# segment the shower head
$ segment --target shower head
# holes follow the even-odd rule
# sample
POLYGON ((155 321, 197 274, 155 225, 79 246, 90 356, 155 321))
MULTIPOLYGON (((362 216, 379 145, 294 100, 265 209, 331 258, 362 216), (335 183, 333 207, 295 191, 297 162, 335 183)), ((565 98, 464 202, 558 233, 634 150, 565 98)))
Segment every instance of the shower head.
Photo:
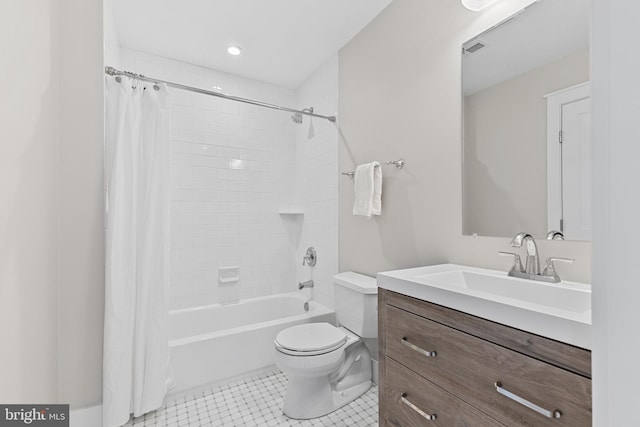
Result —
POLYGON ((297 124, 302 124, 303 120, 303 114, 313 114, 314 110, 313 106, 308 108, 304 108, 299 112, 297 112, 291 116, 292 120, 297 124))
POLYGON ((302 124, 303 118, 301 113, 296 113, 292 115, 291 118, 296 124, 302 124))

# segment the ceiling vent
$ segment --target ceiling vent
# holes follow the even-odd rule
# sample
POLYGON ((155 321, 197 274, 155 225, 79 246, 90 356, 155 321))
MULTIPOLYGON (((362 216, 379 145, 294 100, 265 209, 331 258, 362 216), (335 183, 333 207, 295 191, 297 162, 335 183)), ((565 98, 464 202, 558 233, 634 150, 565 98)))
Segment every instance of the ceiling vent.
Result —
POLYGON ((468 54, 474 53, 488 45, 487 44, 487 43, 481 40, 472 40, 463 46, 463 53, 468 54))

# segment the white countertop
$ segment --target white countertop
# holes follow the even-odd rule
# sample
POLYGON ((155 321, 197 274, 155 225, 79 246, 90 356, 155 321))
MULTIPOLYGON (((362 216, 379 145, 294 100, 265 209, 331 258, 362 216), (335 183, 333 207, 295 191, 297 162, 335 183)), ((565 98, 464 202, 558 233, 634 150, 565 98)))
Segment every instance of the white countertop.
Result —
POLYGON ((579 347, 587 349, 591 349, 591 285, 566 281, 558 283, 548 283, 511 277, 505 272, 452 264, 442 264, 431 266, 381 272, 377 274, 378 286, 385 289, 440 305, 579 347))

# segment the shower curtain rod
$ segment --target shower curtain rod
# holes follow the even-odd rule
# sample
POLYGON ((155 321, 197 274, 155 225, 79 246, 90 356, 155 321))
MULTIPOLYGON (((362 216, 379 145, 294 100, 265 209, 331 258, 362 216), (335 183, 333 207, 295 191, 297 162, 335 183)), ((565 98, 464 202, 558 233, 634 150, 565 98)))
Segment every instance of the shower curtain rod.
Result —
POLYGON ((163 83, 170 87, 213 96, 230 100, 249 104, 283 111, 315 117, 325 119, 333 123, 336 123, 336 117, 317 114, 312 112, 312 109, 299 110, 276 105, 254 100, 224 94, 220 92, 211 91, 185 85, 145 76, 145 75, 119 70, 113 67, 107 66, 104 73, 111 76, 124 76, 154 83, 163 83))

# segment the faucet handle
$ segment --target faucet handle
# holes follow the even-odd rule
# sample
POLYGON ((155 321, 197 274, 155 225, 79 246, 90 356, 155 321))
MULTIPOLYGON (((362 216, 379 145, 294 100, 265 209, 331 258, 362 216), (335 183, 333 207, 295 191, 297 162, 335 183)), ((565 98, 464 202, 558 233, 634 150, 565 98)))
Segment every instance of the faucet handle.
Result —
POLYGON ((316 250, 312 247, 309 247, 306 252, 305 257, 304 255, 302 263, 303 267, 306 264, 312 267, 316 265, 317 261, 317 254, 316 250))
POLYGON ((561 281, 561 280, 557 273, 555 269, 554 263, 555 261, 568 263, 572 263, 576 260, 571 258, 553 257, 547 258, 545 267, 542 274, 544 276, 553 277, 556 283, 561 281))
POLYGON ((525 271, 523 266, 521 262, 520 255, 515 253, 510 252, 498 251, 499 256, 512 256, 513 258, 513 264, 510 270, 510 272, 516 271, 519 272, 523 272, 525 271))

